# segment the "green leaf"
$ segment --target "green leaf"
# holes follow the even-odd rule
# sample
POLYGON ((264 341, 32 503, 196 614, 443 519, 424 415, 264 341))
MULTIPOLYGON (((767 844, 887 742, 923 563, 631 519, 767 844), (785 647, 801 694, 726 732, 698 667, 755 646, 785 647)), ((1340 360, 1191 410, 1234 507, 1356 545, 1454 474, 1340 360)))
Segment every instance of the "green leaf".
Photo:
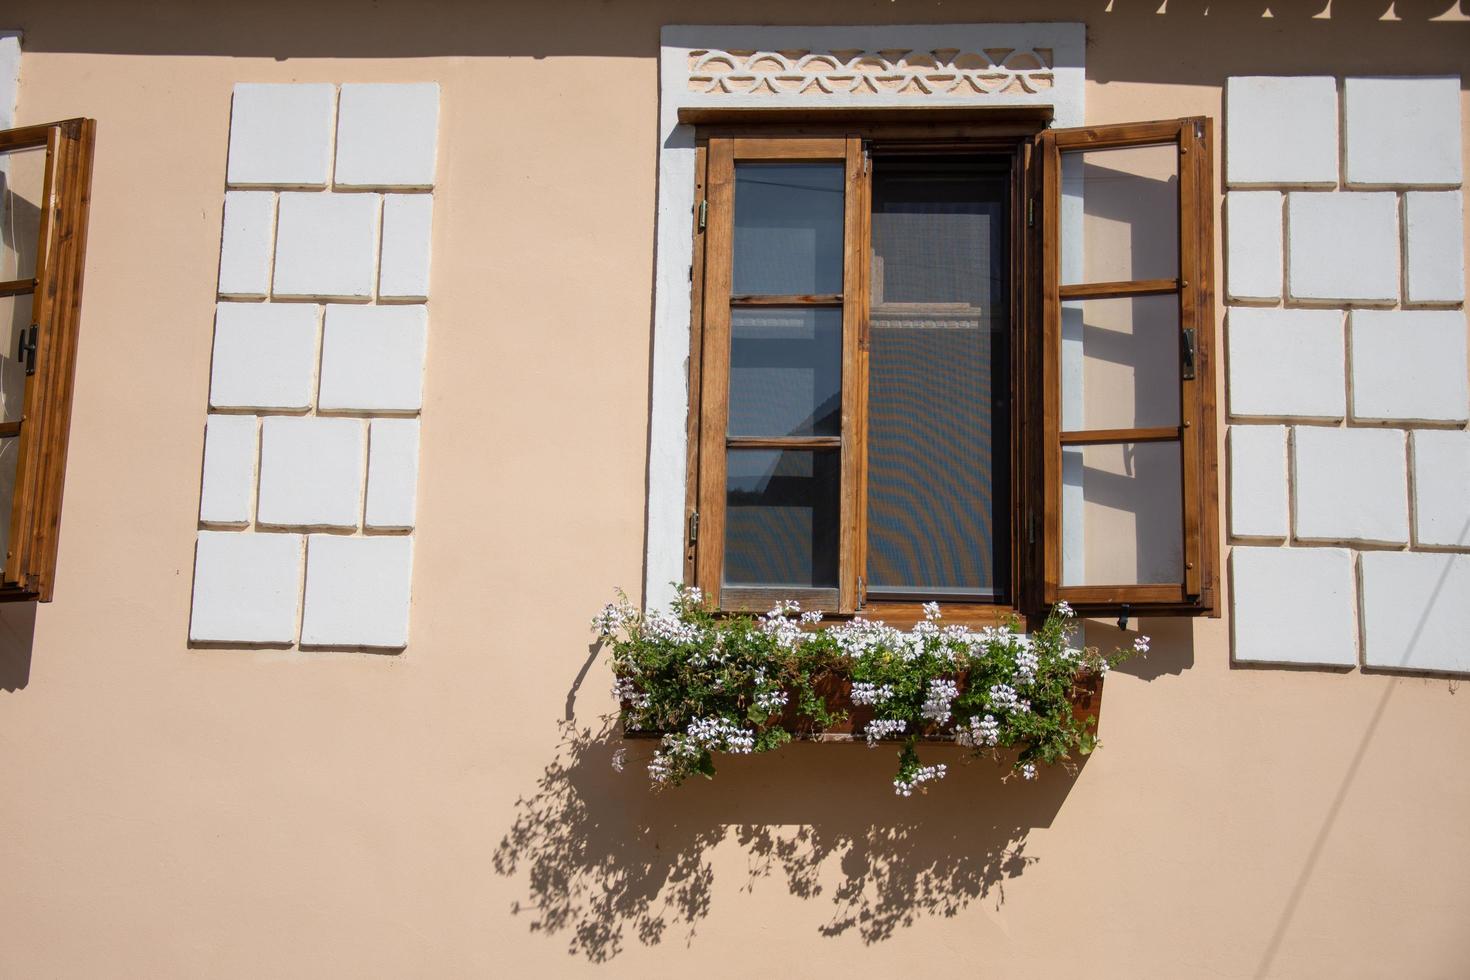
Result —
POLYGON ((715 769, 711 755, 707 750, 702 752, 695 766, 696 770, 702 774, 707 778, 712 778, 715 774, 715 769))
POLYGON ((751 721, 757 724, 762 724, 769 718, 769 712, 765 709, 753 704, 749 708, 746 713, 747 718, 751 721))

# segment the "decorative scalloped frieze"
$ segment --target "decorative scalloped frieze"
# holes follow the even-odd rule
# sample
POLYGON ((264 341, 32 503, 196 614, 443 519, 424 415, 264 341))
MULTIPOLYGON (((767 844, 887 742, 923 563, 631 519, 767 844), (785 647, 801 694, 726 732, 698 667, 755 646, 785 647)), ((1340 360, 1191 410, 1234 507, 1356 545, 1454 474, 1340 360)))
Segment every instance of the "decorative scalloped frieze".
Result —
POLYGON ((958 48, 918 49, 743 50, 697 49, 688 52, 687 91, 704 95, 897 95, 918 97, 944 95, 1036 94, 1054 87, 1054 49, 1046 47, 1018 48, 997 47, 971 51, 958 48))

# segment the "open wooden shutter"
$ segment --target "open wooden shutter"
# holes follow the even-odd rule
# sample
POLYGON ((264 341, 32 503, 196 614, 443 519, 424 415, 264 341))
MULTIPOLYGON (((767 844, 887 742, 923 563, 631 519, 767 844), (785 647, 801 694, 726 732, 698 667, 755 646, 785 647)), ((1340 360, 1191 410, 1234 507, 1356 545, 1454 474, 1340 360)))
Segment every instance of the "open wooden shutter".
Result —
POLYGON ((50 599, 53 584, 75 360, 95 121, 75 119, 0 132, 0 326, 0 514, 4 559, 0 599, 50 599))
POLYGON ((858 602, 859 441, 858 347, 864 289, 862 238, 865 172, 860 138, 840 137, 711 138, 705 151, 704 200, 697 204, 703 247, 700 295, 699 453, 694 568, 695 583, 723 610, 765 611, 778 599, 798 599, 806 609, 852 612, 858 602), (782 383, 783 373, 812 378, 808 386, 782 383))
POLYGON ((1194 119, 1046 131, 1039 139, 1043 178, 1042 291, 1044 600, 1066 601, 1086 612, 1214 613, 1217 605, 1217 538, 1212 237, 1213 182, 1210 120, 1194 119))

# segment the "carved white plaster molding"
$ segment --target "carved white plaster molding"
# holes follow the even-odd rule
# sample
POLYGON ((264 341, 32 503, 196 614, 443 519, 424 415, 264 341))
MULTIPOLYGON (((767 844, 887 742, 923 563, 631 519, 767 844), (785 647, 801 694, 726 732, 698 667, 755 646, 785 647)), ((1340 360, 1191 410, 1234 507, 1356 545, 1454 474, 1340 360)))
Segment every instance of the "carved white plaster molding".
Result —
POLYGON ((667 26, 661 31, 659 180, 644 599, 649 607, 666 606, 673 593, 669 584, 682 577, 686 465, 687 361, 689 355, 691 227, 695 154, 693 128, 677 121, 681 108, 967 106, 1051 105, 1055 126, 1083 125, 1085 27, 1081 23, 983 24, 852 26, 667 26))
POLYGON ((12 128, 15 124, 15 113, 17 108, 22 36, 21 31, 0 29, 0 130, 12 128))

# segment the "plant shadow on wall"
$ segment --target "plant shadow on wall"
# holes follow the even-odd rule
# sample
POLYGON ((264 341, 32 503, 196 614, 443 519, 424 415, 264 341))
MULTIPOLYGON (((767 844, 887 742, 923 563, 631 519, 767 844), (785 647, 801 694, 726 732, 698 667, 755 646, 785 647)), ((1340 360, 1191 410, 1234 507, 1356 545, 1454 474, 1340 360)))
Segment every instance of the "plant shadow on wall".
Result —
MULTIPOLYGON (((624 603, 604 610, 601 629, 614 648, 612 664, 624 713, 588 725, 575 717, 575 694, 599 657, 595 643, 569 694, 559 748, 496 851, 496 868, 502 875, 524 877, 529 895, 513 907, 533 931, 566 936, 569 951, 599 962, 617 955, 632 938, 651 946, 676 933, 690 942, 714 902, 716 873, 744 866, 739 881, 720 890, 785 888, 797 898, 821 904, 815 927, 829 937, 855 933, 868 943, 883 941, 925 915, 953 916, 975 903, 1003 903, 1006 883, 1035 861, 1025 850, 1030 830, 1051 825, 1081 769, 1047 763, 1084 760, 1091 749, 1097 678, 1136 651, 1104 655, 1070 646, 1076 624, 1063 604, 1026 638, 1007 629, 943 627, 937 605, 909 633, 866 622, 804 632, 787 602, 760 618, 719 619, 701 610, 696 590, 677 598, 674 612, 642 615, 624 603), (787 743, 787 731, 867 732, 869 743, 787 743), (964 744, 872 742, 894 732, 959 735, 964 744), (622 723, 671 732, 661 740, 622 738, 622 723), (684 782, 657 795, 647 787, 684 782)), ((1148 639, 1134 636, 1137 651, 1148 650, 1148 639)))
POLYGON ((1025 853, 1030 830, 1051 824, 1077 777, 1056 767, 1035 783, 1001 782, 1004 770, 983 760, 965 768, 959 746, 934 747, 929 754, 959 770, 930 795, 900 798, 887 788, 898 745, 794 743, 761 758, 721 757, 719 777, 655 793, 642 773, 657 743, 623 741, 613 715, 590 726, 565 719, 558 753, 539 779, 534 793, 517 801, 517 818, 496 849, 495 868, 505 876, 525 876, 527 895, 512 911, 528 919, 530 931, 565 937, 569 952, 599 963, 617 956, 631 939, 651 946, 670 938, 691 942, 712 906, 717 873, 745 864, 737 887, 750 893, 784 884, 790 895, 824 905, 817 929, 829 937, 855 932, 870 943, 883 941, 923 916, 952 916, 977 902, 1004 903, 1005 885, 1037 860, 1025 853), (616 751, 628 746, 623 773, 613 768, 616 751))

